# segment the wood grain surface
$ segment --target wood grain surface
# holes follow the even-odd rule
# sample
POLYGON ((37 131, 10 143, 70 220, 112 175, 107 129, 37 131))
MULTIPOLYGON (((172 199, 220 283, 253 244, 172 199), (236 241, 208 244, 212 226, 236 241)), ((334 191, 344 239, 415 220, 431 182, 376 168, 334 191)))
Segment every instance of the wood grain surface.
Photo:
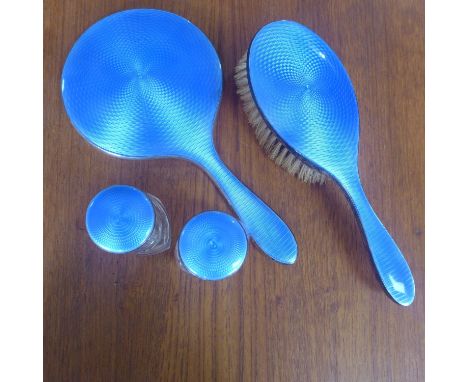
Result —
POLYGON ((422 0, 310 1, 299 0, 249 1, 219 0, 197 1, 78 1, 46 0, 44 27, 44 184, 44 380, 51 381, 316 381, 376 382, 380 381, 415 382, 424 380, 424 4, 422 0), (67 117, 60 97, 60 75, 67 53, 81 33, 97 20, 119 10, 138 7, 166 9, 188 18, 205 32, 218 51, 224 69, 224 90, 215 131, 215 144, 231 169, 285 220, 296 236, 300 256, 293 267, 276 264, 252 245, 242 269, 231 278, 218 282, 203 282, 181 271, 171 250, 159 256, 114 256, 98 250, 90 241, 84 228, 84 215, 88 202, 99 190, 112 184, 130 184, 156 195, 166 204, 175 240, 186 221, 199 212, 212 209, 231 210, 207 175, 193 165, 180 160, 125 161, 111 157, 91 147, 74 131, 67 117), (255 32, 264 24, 277 19, 294 19, 316 30, 340 56, 353 81, 360 107, 361 132, 359 165, 364 186, 376 210, 406 256, 416 278, 416 300, 410 308, 402 308, 390 300, 379 286, 357 223, 345 198, 331 181, 321 187, 302 184, 265 157, 249 127, 236 94, 232 75, 237 60, 242 56, 255 32))

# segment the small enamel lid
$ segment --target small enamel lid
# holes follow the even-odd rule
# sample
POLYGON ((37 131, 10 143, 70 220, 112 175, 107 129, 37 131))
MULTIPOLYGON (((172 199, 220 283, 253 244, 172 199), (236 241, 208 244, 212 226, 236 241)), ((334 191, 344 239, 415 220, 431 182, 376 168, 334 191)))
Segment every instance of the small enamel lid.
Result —
POLYGON ((215 211, 208 211, 195 216, 184 226, 180 235, 177 248, 179 259, 183 267, 190 273, 204 280, 219 280, 227 277, 233 274, 240 269, 245 259, 247 252, 248 244, 246 235, 240 223, 233 217, 223 212, 215 211))
POLYGON ((147 240, 153 230, 155 223, 155 216, 153 207, 151 202, 146 194, 134 187, 125 185, 113 185, 99 192, 91 201, 88 206, 86 216, 86 229, 91 239, 97 246, 106 251, 119 254, 127 253, 137 249, 147 240))

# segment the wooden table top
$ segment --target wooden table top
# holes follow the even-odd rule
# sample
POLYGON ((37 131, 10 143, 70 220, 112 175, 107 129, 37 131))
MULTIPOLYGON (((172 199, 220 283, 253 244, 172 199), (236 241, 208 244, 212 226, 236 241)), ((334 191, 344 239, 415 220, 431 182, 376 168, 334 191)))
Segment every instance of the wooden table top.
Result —
POLYGON ((44 375, 46 381, 352 381, 424 381, 424 5, 422 0, 310 1, 298 0, 248 1, 218 0, 196 1, 73 1, 45 0, 44 41, 44 184, 44 375), (124 8, 162 8, 188 18, 205 32, 218 51, 224 69, 224 90, 215 130, 215 143, 223 159, 238 177, 272 207, 294 231, 299 247, 299 258, 293 266, 278 265, 251 244, 243 268, 231 278, 218 282, 203 282, 181 271, 174 257, 174 244, 183 226, 193 215, 206 210, 231 210, 207 175, 195 166, 181 160, 128 161, 110 157, 88 145, 70 125, 60 96, 60 75, 65 58, 75 40, 90 25, 105 16, 124 8), (344 196, 331 181, 320 187, 303 184, 270 161, 258 146, 235 92, 233 69, 256 31, 264 24, 277 19, 294 19, 319 33, 340 56, 354 84, 360 107, 361 132, 359 165, 365 190, 375 209, 405 254, 414 274, 417 294, 414 304, 408 308, 399 307, 386 296, 378 282, 356 220, 344 196), (166 206, 174 230, 171 250, 159 256, 113 256, 94 247, 85 231, 84 216, 88 202, 99 190, 112 184, 130 184, 158 196, 166 206))

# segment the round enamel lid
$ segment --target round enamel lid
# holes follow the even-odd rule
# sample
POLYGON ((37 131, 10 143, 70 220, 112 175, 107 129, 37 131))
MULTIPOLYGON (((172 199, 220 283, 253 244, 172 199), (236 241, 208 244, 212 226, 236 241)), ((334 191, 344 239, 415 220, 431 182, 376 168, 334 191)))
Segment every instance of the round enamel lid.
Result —
POLYGON ((153 207, 151 202, 146 194, 134 187, 125 185, 113 185, 99 192, 91 201, 88 206, 86 216, 86 229, 92 241, 99 247, 106 251, 121 254, 130 252, 140 247, 147 239, 153 230, 155 223, 155 216, 153 207))
POLYGON ((227 277, 233 274, 240 269, 246 257, 248 244, 246 235, 240 223, 233 217, 223 212, 215 211, 208 211, 195 216, 184 226, 178 241, 178 255, 181 263, 188 272, 204 280, 219 280, 227 277))

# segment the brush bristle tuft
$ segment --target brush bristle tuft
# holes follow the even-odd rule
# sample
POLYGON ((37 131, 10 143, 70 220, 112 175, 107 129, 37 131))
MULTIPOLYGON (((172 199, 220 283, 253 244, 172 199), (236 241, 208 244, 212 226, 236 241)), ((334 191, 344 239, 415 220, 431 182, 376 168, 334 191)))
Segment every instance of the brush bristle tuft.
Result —
POLYGON ((237 88, 237 93, 240 97, 243 104, 243 108, 248 118, 250 124, 254 129, 258 141, 269 157, 278 165, 284 168, 291 174, 296 176, 302 181, 309 183, 316 183, 323 184, 325 180, 325 174, 313 167, 312 167, 299 158, 286 147, 279 138, 268 126, 257 107, 250 90, 248 79, 247 66, 247 53, 245 53, 236 67, 234 77, 237 88))

